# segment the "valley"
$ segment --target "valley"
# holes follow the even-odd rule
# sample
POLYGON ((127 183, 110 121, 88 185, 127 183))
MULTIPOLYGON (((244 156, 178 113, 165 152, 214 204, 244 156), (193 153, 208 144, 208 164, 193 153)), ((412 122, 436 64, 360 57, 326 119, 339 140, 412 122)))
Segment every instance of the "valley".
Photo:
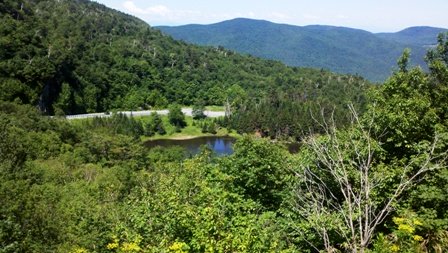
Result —
MULTIPOLYGON (((205 18, 198 3, 175 1, 177 9, 164 5, 144 7, 140 1, 126 1, 117 10, 91 0, 3 0, 0 4, 0 252, 124 253, 281 252, 373 253, 392 252, 443 253, 448 247, 448 34, 445 28, 414 27, 395 33, 375 33, 331 25, 292 26, 257 20, 239 18, 211 25, 192 25, 181 27, 153 26, 131 14, 175 20, 189 15, 205 18), (186 3, 197 11, 182 10, 186 3)), ((319 2, 319 8, 331 12, 330 3, 319 2)), ((276 6, 294 9, 296 3, 282 4, 276 6)), ((381 5, 381 18, 387 19, 386 10, 381 5)), ((394 16, 404 17, 406 12, 393 11, 394 16)), ((256 2, 267 10, 267 2, 256 2)))

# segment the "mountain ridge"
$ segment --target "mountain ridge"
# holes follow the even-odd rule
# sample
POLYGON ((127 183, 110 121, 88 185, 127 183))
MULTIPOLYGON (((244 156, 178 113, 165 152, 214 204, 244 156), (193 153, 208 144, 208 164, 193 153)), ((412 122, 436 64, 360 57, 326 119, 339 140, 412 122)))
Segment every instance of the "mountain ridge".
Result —
POLYGON ((425 47, 432 46, 437 44, 437 35, 443 32, 448 32, 448 29, 436 27, 424 26, 412 26, 399 31, 394 33, 376 33, 377 36, 393 41, 405 44, 412 44, 425 47))
POLYGON ((166 34, 189 43, 212 46, 222 46, 231 50, 273 60, 279 60, 288 65, 304 67, 322 68, 341 73, 359 74, 373 81, 383 81, 390 75, 396 64, 396 60, 402 53, 405 48, 411 48, 412 54, 411 64, 425 66, 424 59, 426 49, 418 43, 410 43, 405 41, 397 42, 398 39, 392 37, 396 34, 379 34, 359 29, 339 26, 317 25, 298 26, 287 24, 280 24, 264 20, 258 20, 243 18, 238 18, 207 25, 200 25, 196 24, 180 26, 155 26, 166 34))

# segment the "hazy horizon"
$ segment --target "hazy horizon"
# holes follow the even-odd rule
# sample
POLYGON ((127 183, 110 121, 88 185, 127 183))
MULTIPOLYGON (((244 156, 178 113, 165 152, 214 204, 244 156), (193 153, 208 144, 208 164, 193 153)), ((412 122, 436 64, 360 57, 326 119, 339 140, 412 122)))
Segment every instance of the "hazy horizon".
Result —
POLYGON ((133 0, 95 0, 109 7, 137 17, 147 22, 152 26, 174 26, 190 24, 211 24, 237 18, 247 18, 300 26, 313 25, 321 25, 342 26, 366 30, 372 32, 396 32, 412 26, 428 26, 444 28, 448 28, 448 19, 445 14, 448 7, 448 1, 442 0, 430 0, 426 1, 410 0, 397 0, 393 1, 379 0, 368 0, 364 1, 348 0, 337 1, 325 0, 320 0, 309 2, 302 0, 283 0, 275 2, 264 0, 260 1, 250 0, 241 1, 229 0, 225 2, 200 0, 192 2, 173 0, 155 1, 133 0))

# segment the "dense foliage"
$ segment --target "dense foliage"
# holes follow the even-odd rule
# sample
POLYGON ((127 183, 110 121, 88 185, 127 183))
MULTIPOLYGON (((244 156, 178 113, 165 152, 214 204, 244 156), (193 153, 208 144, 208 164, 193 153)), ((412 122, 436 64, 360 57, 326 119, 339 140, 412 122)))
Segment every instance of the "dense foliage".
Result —
MULTIPOLYGON (((269 182, 264 183, 262 170, 252 175, 249 170, 245 175, 253 178, 251 186, 233 185, 234 177, 241 177, 239 171, 249 158, 244 155, 259 147, 263 147, 263 152, 258 152, 257 156, 267 161, 272 160, 276 167, 265 166, 272 171, 282 168, 285 161, 280 147, 272 146, 266 141, 248 139, 238 145, 239 155, 228 159, 218 160, 206 152, 193 159, 184 161, 183 151, 176 148, 165 150, 156 148, 150 151, 145 150, 137 140, 132 137, 132 132, 121 132, 116 129, 125 129, 130 124, 120 116, 115 116, 114 124, 100 124, 98 119, 93 121, 94 127, 89 125, 77 126, 66 121, 39 116, 35 109, 10 103, 1 103, 0 119, 2 126, 0 173, 0 196, 3 202, 0 208, 1 252, 138 252, 175 252, 182 249, 186 252, 227 251, 264 252, 293 247, 282 239, 285 235, 275 224, 275 215, 270 204, 264 208, 263 202, 256 201, 265 194, 264 200, 274 192, 280 193, 282 189, 276 186, 265 193, 250 193, 259 186, 271 187, 269 182), (240 169, 227 173, 227 166, 240 169)), ((280 171, 271 180, 283 175, 280 171)))
POLYGON ((177 129, 180 129, 186 126, 186 124, 185 117, 179 105, 174 104, 169 107, 168 117, 169 121, 172 125, 176 126, 177 129))
POLYGON ((353 109, 353 122, 348 128, 337 129, 333 123, 326 127, 325 135, 306 137, 297 160, 298 169, 294 188, 285 211, 292 218, 289 223, 299 237, 315 249, 324 249, 328 252, 336 251, 365 252, 371 250, 375 252, 445 252, 448 247, 446 200, 447 192, 446 180, 448 153, 448 122, 446 117, 448 77, 448 35, 440 34, 437 48, 428 52, 427 57, 430 73, 425 73, 419 68, 408 69, 409 52, 405 52, 398 62, 398 70, 372 95, 366 114, 359 116, 353 109))
MULTIPOLYGON (((407 54, 400 61, 399 70, 371 96, 365 113, 360 117, 352 106, 352 123, 342 128, 336 128, 335 122, 328 121, 322 134, 305 137, 299 154, 291 155, 282 147, 266 139, 245 136, 235 144, 234 154, 227 157, 215 157, 206 149, 198 156, 187 159, 184 151, 176 147, 144 149, 137 137, 145 131, 140 121, 116 113, 109 118, 71 123, 64 119, 44 117, 33 107, 9 102, 0 102, 0 181, 0 240, 1 252, 316 252, 320 250, 352 252, 444 252, 448 247, 446 201, 448 126, 446 119, 447 59, 448 38, 441 36, 439 47, 427 54, 431 73, 406 68, 407 54)), ((153 114, 147 124, 152 127, 160 121, 153 114)))
POLYGON ((448 29, 444 28, 439 28, 423 26, 419 26, 417 27, 411 27, 395 33, 376 33, 377 36, 388 40, 395 41, 400 43, 409 45, 428 46, 435 45, 437 42, 436 37, 437 39, 438 34, 443 33, 448 31, 448 29))
MULTIPOLYGON (((0 100, 17 101, 38 106, 43 111, 50 114, 71 114, 102 111, 114 109, 133 109, 153 107, 164 107, 173 102, 184 105, 192 105, 199 100, 208 105, 221 105, 234 94, 232 86, 236 85, 242 88, 252 97, 261 97, 268 92, 268 88, 285 86, 300 87, 308 83, 315 83, 325 75, 333 74, 306 69, 289 68, 279 62, 267 61, 247 56, 242 56, 221 48, 203 48, 176 41, 154 29, 142 21, 86 0, 51 0, 37 1, 27 0, 19 1, 8 0, 0 2, 0 100)), ((334 74, 334 78, 349 78, 334 74)))
POLYGON ((370 87, 362 78, 356 77, 336 78, 334 75, 322 73, 322 77, 313 83, 308 83, 300 87, 291 87, 275 90, 271 90, 266 96, 261 99, 242 97, 246 99, 238 101, 224 123, 228 127, 234 129, 241 133, 251 133, 256 132, 265 137, 269 137, 275 139, 288 139, 299 140, 310 134, 322 133, 327 122, 332 121, 339 127, 347 126, 351 121, 351 117, 348 106, 352 104, 359 113, 365 112, 366 100, 365 92, 370 87))
POLYGON ((409 47, 413 49, 412 64, 424 65, 423 57, 427 46, 436 44, 436 35, 447 29, 419 27, 411 28, 400 32, 376 34, 354 28, 315 25, 307 26, 297 26, 273 23, 266 21, 239 18, 209 25, 187 25, 175 27, 156 27, 177 39, 201 45, 222 46, 237 52, 249 54, 267 59, 279 60, 290 66, 302 66, 327 69, 340 73, 347 73, 358 74, 372 81, 384 81, 390 74, 395 64, 394 60, 399 57, 404 48, 409 47))
POLYGON ((155 112, 152 112, 150 116, 150 120, 147 122, 145 130, 145 135, 148 136, 152 136, 156 134, 156 133, 160 135, 164 135, 166 132, 161 116, 155 112))
MULTIPOLYGON (((409 66, 409 51, 398 60, 398 70, 384 83, 365 97, 363 79, 310 70, 286 68, 280 64, 235 55, 225 56, 229 52, 191 47, 164 37, 132 18, 118 14, 94 3, 82 1, 41 1, 24 1, 22 6, 12 1, 1 2, 2 30, 2 68, 0 114, 0 252, 65 252, 76 253, 99 252, 347 252, 445 252, 448 248, 448 116, 448 34, 438 36, 438 45, 427 53, 428 72, 409 66), (164 134, 166 127, 181 127, 184 118, 178 105, 171 105, 170 116, 163 119, 158 115, 138 119, 115 113, 106 118, 70 121, 60 117, 45 116, 34 105, 41 95, 39 91, 61 86, 61 91, 52 106, 63 111, 67 101, 77 110, 96 110, 101 107, 89 107, 81 90, 100 87, 101 80, 83 79, 86 72, 96 77, 120 61, 131 61, 142 56, 132 55, 132 45, 122 36, 114 37, 124 43, 117 61, 103 68, 97 68, 103 61, 84 62, 84 58, 61 57, 67 47, 57 48, 58 37, 44 43, 38 40, 48 37, 30 36, 27 19, 49 18, 49 3, 66 11, 67 17, 74 13, 95 17, 99 29, 115 18, 126 20, 121 32, 132 33, 139 26, 145 34, 179 47, 179 54, 188 54, 189 50, 221 55, 225 61, 203 55, 204 59, 224 64, 230 59, 242 70, 227 77, 229 87, 214 86, 209 89, 225 89, 227 94, 221 99, 231 117, 216 120, 202 119, 194 121, 209 132, 216 131, 216 126, 231 125, 248 132, 258 131, 273 138, 292 136, 302 140, 298 154, 291 154, 276 140, 244 135, 235 143, 233 155, 217 158, 206 146, 198 156, 190 157, 179 147, 146 149, 141 142, 142 135, 164 134), (307 113, 324 117, 313 117, 314 123, 300 119, 307 113), (254 82, 252 86, 235 80, 243 76, 254 82), (55 66, 79 69, 74 72, 55 70, 55 66), (259 114, 249 106, 263 108, 264 115, 259 114), (80 74, 69 80, 65 73, 80 74), (60 66, 56 59, 70 60, 60 66), (29 56, 31 63, 21 64, 29 56), (81 80, 92 83, 84 87, 81 80), (279 84, 275 89, 268 82, 279 84)), ((148 88, 162 102, 183 100, 185 94, 169 85, 152 89, 140 83, 135 88, 148 88)), ((81 29, 87 42, 79 42, 77 52, 93 53, 92 49, 103 42, 93 30, 81 29)), ((102 106, 112 106, 124 92, 110 99, 114 79, 110 79, 105 94, 98 93, 95 102, 102 106)), ((168 73, 184 74, 172 60, 164 69, 153 69, 161 78, 168 73)), ((76 39, 67 24, 67 46, 76 39)), ((196 111, 202 110, 203 101, 194 100, 196 111)), ((40 27, 38 32, 52 34, 54 30, 40 27)), ((135 78, 136 82, 145 82, 146 78, 135 78)), ((194 58, 184 55, 186 62, 194 58)), ((130 83, 122 83, 125 91, 130 83)), ((41 25, 51 25, 42 19, 41 25)), ((196 73, 193 68, 187 75, 196 73)), ((133 95, 144 94, 140 90, 133 95)))

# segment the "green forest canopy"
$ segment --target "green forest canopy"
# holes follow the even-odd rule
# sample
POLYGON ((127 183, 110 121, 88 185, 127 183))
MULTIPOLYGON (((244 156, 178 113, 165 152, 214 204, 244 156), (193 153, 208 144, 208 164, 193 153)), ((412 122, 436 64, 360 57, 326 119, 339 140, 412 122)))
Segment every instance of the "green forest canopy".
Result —
MULTIPOLYGON (((351 115, 343 126, 326 121, 319 134, 304 134, 300 152, 292 156, 282 146, 267 139, 244 136, 235 145, 233 155, 218 158, 205 149, 202 154, 188 159, 180 148, 145 150, 135 133, 143 131, 137 120, 119 116, 114 124, 74 124, 64 119, 42 116, 35 105, 40 102, 40 109, 78 112, 122 107, 119 102, 127 101, 129 83, 106 82, 116 72, 107 72, 102 58, 112 54, 96 54, 97 44, 113 50, 115 45, 122 45, 117 61, 110 59, 109 70, 121 61, 144 57, 133 53, 132 42, 122 37, 110 43, 93 43, 102 36, 93 32, 103 27, 102 19, 108 17, 122 25, 122 33, 132 32, 131 27, 139 27, 140 21, 87 1, 24 1, 23 7, 13 1, 0 2, 1 17, 2 89, 0 107, 0 251, 5 252, 334 252, 444 252, 448 247, 448 170, 447 166, 448 132, 448 35, 440 35, 438 46, 427 53, 429 72, 408 67, 408 53, 403 54, 396 71, 386 82, 369 93, 360 107, 353 105, 351 115), (81 39, 72 41, 76 33, 58 37, 54 28, 65 22, 46 22, 70 17, 71 13, 86 14, 91 28, 77 30, 81 39), (49 36, 33 36, 36 30, 30 21, 41 15, 38 32, 49 36), (68 15, 48 12, 50 3, 68 15), (121 87, 126 93, 112 93, 121 87), (68 44, 55 44, 59 39, 68 44), (100 73, 108 74, 97 80, 100 73)), ((167 48, 178 48, 177 57, 190 49, 209 53, 203 58, 235 71, 234 75, 220 75, 221 67, 204 76, 215 74, 214 78, 240 78, 254 82, 226 83, 235 96, 236 116, 252 111, 243 109, 247 102, 273 108, 263 119, 297 106, 294 101, 308 100, 310 96, 347 107, 351 95, 336 103, 338 89, 324 87, 363 87, 364 81, 358 77, 343 76, 309 69, 287 68, 278 63, 240 56, 224 50, 192 47, 155 34, 155 38, 165 40, 167 48)), ((183 72, 178 57, 159 68, 143 60, 156 72, 151 72, 152 80, 166 81, 159 90, 140 84, 134 88, 145 87, 164 95, 167 103, 186 98, 169 89, 169 81, 198 71, 183 72)), ((139 72, 137 66, 120 63, 132 70, 114 69, 127 77, 139 72)), ((254 127, 269 126, 262 130, 270 133, 275 129, 271 120, 254 127)), ((145 25, 142 31, 149 36, 154 31, 145 25)), ((284 129, 278 129, 279 134, 290 134, 284 129)), ((80 18, 75 24, 84 24, 80 18)))
POLYGON ((171 103, 191 105, 199 101, 207 105, 220 105, 233 96, 233 92, 240 87, 250 97, 259 98, 276 89, 284 91, 290 89, 310 100, 315 99, 305 89, 317 90, 328 84, 358 90, 369 83, 359 77, 335 74, 325 71, 300 68, 290 68, 280 63, 237 54, 222 48, 202 47, 192 46, 163 35, 142 21, 99 4, 85 0, 70 1, 66 0, 22 1, 5 0, 0 3, 1 18, 0 16, 0 100, 16 101, 37 106, 47 114, 71 114, 106 111, 114 109, 133 109, 155 107, 165 107, 171 103))
POLYGON ((0 200, 0 250, 6 252, 320 252, 443 252, 448 248, 447 214, 448 178, 447 158, 448 142, 447 100, 448 62, 447 56, 448 37, 441 37, 441 46, 428 54, 430 74, 418 69, 407 69, 406 53, 401 60, 399 70, 371 96, 366 112, 361 116, 353 113, 353 123, 341 129, 329 124, 324 134, 307 136, 299 153, 292 155, 283 147, 266 139, 245 136, 235 144, 233 155, 219 158, 206 151, 189 160, 180 148, 146 150, 132 132, 128 135, 125 125, 129 121, 122 118, 113 125, 74 124, 64 119, 44 117, 33 107, 9 102, 0 102, 0 200))

